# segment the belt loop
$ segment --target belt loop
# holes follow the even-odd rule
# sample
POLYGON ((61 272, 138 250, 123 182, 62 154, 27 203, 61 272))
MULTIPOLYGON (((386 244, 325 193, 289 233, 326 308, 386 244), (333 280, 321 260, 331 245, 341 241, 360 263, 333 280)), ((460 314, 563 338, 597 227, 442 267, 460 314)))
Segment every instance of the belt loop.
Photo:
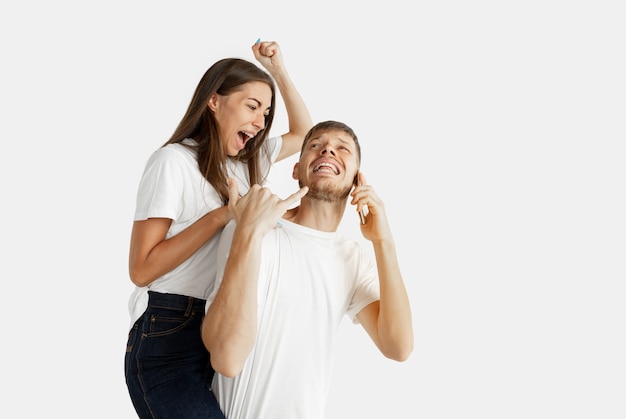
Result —
POLYGON ((185 317, 189 317, 192 314, 194 306, 194 297, 188 297, 188 303, 187 308, 185 312, 185 317))

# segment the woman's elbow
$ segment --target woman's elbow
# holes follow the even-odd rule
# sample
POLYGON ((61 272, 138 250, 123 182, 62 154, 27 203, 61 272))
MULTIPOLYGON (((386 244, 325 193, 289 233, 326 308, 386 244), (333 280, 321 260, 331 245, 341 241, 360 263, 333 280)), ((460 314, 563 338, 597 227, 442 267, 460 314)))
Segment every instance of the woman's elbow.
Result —
POLYGON ((148 275, 145 269, 142 269, 136 265, 129 265, 129 276, 132 283, 138 287, 143 287, 148 285, 156 279, 148 275))

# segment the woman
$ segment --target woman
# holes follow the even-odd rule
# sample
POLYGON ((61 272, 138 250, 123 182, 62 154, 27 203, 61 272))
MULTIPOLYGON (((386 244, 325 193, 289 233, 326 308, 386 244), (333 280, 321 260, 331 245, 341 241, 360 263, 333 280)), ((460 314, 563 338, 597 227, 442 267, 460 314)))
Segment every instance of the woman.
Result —
POLYGON ((244 194, 252 184, 263 184, 272 164, 299 152, 304 136, 313 123, 307 108, 285 69, 278 43, 257 41, 252 47, 253 54, 267 73, 253 63, 237 58, 222 59, 211 66, 200 80, 187 111, 170 139, 149 158, 140 182, 130 244, 129 261, 130 278, 136 287, 129 301, 131 323, 125 359, 126 382, 134 406, 140 418, 182 417, 187 418, 224 418, 210 389, 213 371, 200 332, 206 298, 212 289, 215 275, 215 256, 217 241, 222 228, 232 217, 227 206, 229 177, 237 179, 239 190, 244 194), (269 137, 275 110, 275 82, 286 106, 290 131, 279 137, 269 137))

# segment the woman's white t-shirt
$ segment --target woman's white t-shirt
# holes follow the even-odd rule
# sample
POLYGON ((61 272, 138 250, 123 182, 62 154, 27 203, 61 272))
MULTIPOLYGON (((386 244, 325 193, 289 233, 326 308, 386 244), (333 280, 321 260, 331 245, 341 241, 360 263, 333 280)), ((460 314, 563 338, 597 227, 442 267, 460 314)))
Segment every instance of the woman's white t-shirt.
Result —
MULTIPOLYGON (((149 158, 139 184, 134 219, 136 221, 151 218, 168 218, 173 220, 165 238, 167 239, 178 234, 209 212, 224 205, 215 188, 202 176, 199 170, 195 150, 180 144, 170 144, 157 150, 149 158)), ((148 290, 163 293, 172 293, 206 299, 213 286, 216 272, 216 255, 217 245, 221 232, 218 232, 193 255, 176 268, 144 287, 136 287, 129 299, 128 306, 131 319, 130 328, 148 307, 148 290)), ((247 164, 228 158, 227 164, 229 175, 237 180, 240 193, 245 194, 250 188, 247 164)), ((282 145, 282 137, 274 137, 267 140, 270 160, 261 159, 261 173, 267 175, 272 163, 276 161, 282 145)), ((195 140, 187 139, 183 143, 193 144, 195 140)))

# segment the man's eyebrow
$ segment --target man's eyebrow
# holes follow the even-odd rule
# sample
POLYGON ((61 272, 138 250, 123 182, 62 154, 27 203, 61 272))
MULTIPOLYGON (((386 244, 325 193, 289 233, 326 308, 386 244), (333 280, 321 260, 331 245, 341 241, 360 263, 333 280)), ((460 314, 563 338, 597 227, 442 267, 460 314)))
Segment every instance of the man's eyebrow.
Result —
MULTIPOLYGON (((341 137, 343 136, 339 136, 337 137, 333 137, 333 139, 335 139, 341 143, 343 145, 344 145, 352 151, 355 146, 355 145, 353 141, 349 141, 351 137, 347 138, 341 137)), ((320 137, 325 133, 322 133, 317 136, 313 137, 312 137, 308 140, 306 144, 310 144, 316 141, 320 141, 320 137)))

